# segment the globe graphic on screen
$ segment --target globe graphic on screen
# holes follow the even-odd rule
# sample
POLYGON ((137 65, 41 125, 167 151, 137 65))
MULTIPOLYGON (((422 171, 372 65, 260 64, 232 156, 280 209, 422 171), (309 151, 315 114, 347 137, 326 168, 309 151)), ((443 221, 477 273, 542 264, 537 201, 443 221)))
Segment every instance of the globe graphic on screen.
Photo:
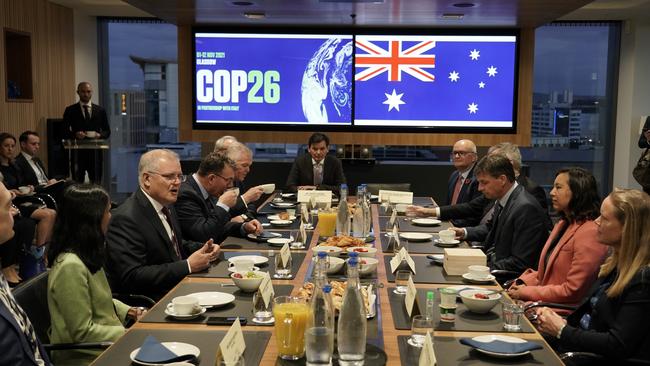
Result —
POLYGON ((330 38, 324 42, 314 54, 307 65, 303 75, 301 89, 303 113, 309 123, 321 123, 350 121, 351 112, 351 86, 352 42, 343 43, 340 38, 330 38))

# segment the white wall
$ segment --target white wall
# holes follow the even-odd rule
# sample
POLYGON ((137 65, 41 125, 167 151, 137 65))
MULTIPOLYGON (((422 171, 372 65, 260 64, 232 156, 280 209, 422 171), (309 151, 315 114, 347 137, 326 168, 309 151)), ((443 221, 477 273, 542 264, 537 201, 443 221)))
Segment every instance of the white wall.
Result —
POLYGON ((70 86, 71 96, 70 104, 74 103, 77 99, 76 92, 76 87, 79 82, 85 81, 90 82, 93 87, 93 102, 97 103, 100 99, 98 62, 97 49, 97 18, 94 16, 90 16, 78 10, 74 10, 74 29, 75 69, 75 84, 70 86))
POLYGON ((639 125, 641 116, 650 115, 650 21, 626 21, 623 26, 621 40, 621 47, 616 124, 615 131, 613 186, 624 188, 641 188, 632 177, 631 172, 641 152, 637 144, 639 136, 639 125))

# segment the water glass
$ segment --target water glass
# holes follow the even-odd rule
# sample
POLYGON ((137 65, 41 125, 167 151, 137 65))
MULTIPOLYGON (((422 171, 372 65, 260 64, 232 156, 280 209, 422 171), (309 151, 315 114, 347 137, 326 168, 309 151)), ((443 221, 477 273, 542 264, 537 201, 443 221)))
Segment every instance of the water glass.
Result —
POLYGON ((450 288, 440 288, 439 291, 441 301, 440 304, 445 307, 452 307, 456 305, 457 291, 456 289, 450 288))
POLYGON ((412 318, 411 335, 409 339, 408 339, 407 343, 415 347, 422 347, 424 343, 427 332, 433 332, 434 322, 433 318, 428 318, 424 315, 416 315, 412 318))
POLYGON ((504 321, 504 330, 512 332, 516 332, 521 330, 520 321, 524 313, 523 306, 517 303, 502 303, 502 307, 503 311, 502 313, 504 321))
POLYGON ((282 260, 282 256, 278 253, 275 257, 275 272, 272 278, 281 279, 287 279, 292 277, 292 258, 293 257, 289 256, 287 261, 283 264, 282 260))
POLYGON ((304 225, 305 229, 313 229, 311 213, 308 203, 301 203, 300 207, 301 223, 304 225))
POLYGON ((303 238, 300 230, 296 230, 291 232, 290 237, 293 240, 290 244, 290 248, 293 249, 304 249, 305 247, 306 242, 306 238, 303 238))
POLYGON ((310 327, 305 332, 305 341, 307 365, 329 365, 331 362, 333 351, 333 330, 326 327, 310 327))
POLYGON ((243 355, 239 355, 237 359, 238 360, 234 360, 228 361, 222 359, 222 358, 218 360, 219 362, 215 365, 224 366, 245 366, 245 361, 243 355))
POLYGON ((398 270, 395 274, 395 278, 396 288, 392 292, 399 295, 406 295, 408 286, 408 281, 411 276, 411 270, 398 270))
POLYGON ((253 322, 261 324, 270 324, 274 322, 273 311, 274 300, 272 296, 269 302, 267 307, 259 290, 253 294, 253 322))

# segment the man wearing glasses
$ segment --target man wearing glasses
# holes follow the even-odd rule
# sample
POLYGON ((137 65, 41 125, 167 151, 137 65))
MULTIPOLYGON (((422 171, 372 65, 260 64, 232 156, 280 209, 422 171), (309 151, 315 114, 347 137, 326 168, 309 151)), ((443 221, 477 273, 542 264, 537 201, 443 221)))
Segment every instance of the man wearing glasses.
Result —
POLYGON ((139 188, 117 208, 113 210, 106 237, 107 257, 106 269, 112 290, 119 293, 144 295, 158 300, 188 274, 201 271, 209 266, 210 262, 216 260, 219 254, 220 247, 210 240, 199 242, 184 241, 173 205, 177 199, 180 185, 186 179, 182 174, 178 155, 170 150, 161 149, 151 151, 142 155, 138 166, 139 188))
POLYGON ((244 236, 249 233, 259 234, 262 230, 261 223, 255 219, 244 223, 238 222, 231 222, 230 210, 236 205, 239 194, 238 189, 232 189, 235 176, 234 162, 226 156, 216 153, 211 153, 202 159, 197 172, 181 185, 178 199, 175 205, 178 215, 183 235, 193 240, 202 241, 212 239, 220 244, 227 236, 244 236))

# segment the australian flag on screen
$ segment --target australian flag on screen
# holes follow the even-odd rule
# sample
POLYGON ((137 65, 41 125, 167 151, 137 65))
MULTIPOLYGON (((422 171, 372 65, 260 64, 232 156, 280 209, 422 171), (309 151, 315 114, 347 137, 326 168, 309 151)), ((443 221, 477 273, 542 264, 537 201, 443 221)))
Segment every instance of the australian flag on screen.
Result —
POLYGON ((355 36, 355 124, 364 125, 467 127, 512 127, 515 81, 516 38, 511 36, 355 36))

